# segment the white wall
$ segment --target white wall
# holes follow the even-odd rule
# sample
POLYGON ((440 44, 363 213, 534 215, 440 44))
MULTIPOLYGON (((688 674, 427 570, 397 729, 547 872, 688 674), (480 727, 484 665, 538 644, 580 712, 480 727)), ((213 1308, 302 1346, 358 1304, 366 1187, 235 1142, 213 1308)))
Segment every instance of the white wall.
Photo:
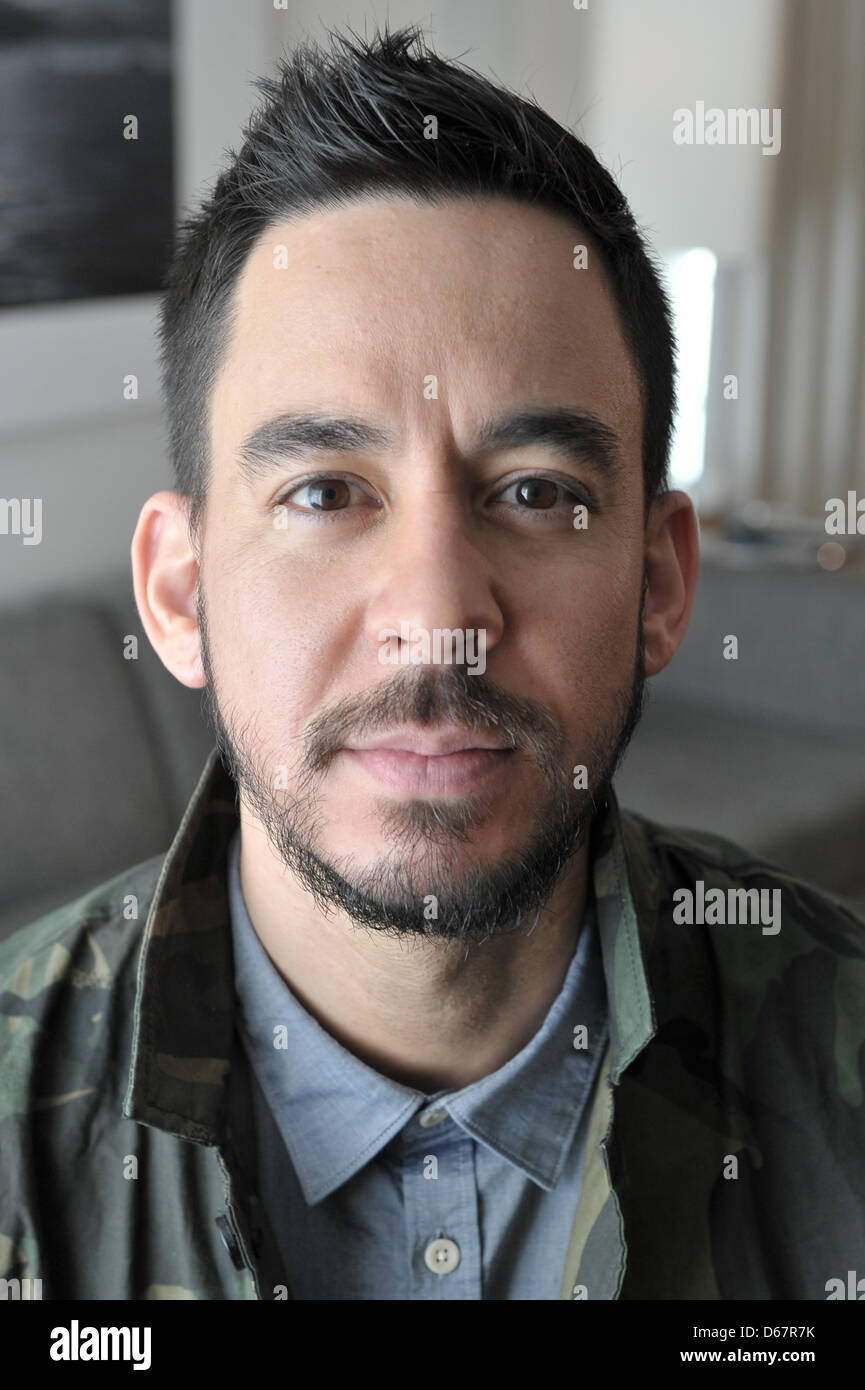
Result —
POLYGON ((771 194, 779 157, 763 155, 760 147, 739 145, 685 146, 672 141, 673 111, 703 101, 706 108, 779 107, 782 0, 725 0, 723 6, 686 0, 606 0, 598 5, 589 0, 589 11, 577 17, 591 30, 594 61, 587 116, 581 132, 618 178, 639 221, 646 226, 661 252, 705 245, 722 261, 751 260, 767 245, 771 194))

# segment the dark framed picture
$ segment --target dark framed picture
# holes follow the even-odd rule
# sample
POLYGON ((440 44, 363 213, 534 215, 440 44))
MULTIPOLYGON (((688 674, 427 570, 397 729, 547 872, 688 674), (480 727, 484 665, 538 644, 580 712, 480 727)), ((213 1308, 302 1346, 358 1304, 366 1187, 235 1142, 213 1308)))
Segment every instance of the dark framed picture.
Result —
POLYGON ((0 125, 0 185, 4 212, 0 224, 0 307, 156 292, 171 248, 173 214, 171 64, 172 0, 45 0, 2 0, 0 7, 0 80, 5 116, 0 125))

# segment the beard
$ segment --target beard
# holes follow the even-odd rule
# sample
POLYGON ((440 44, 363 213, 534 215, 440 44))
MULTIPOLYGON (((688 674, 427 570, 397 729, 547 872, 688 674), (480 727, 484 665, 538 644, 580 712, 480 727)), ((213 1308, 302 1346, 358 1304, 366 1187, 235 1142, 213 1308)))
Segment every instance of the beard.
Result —
POLYGON ((279 764, 248 737, 255 715, 241 725, 219 701, 209 640, 203 589, 199 580, 196 597, 204 674, 203 708, 222 761, 247 808, 260 823, 274 852, 325 914, 341 910, 355 925, 404 939, 423 937, 465 944, 535 927, 568 861, 585 840, 643 712, 646 690, 643 621, 646 587, 644 579, 630 684, 617 695, 608 721, 576 764, 585 766, 587 787, 575 788, 565 732, 541 703, 513 695, 463 666, 422 666, 400 671, 394 679, 360 695, 348 696, 310 722, 300 740, 303 750, 293 792, 275 788, 267 770, 279 764), (322 853, 319 790, 334 756, 359 736, 412 724, 421 728, 449 724, 495 735, 515 755, 532 759, 545 789, 521 848, 495 863, 485 865, 470 853, 471 834, 490 817, 491 797, 483 792, 454 801, 423 798, 397 801, 383 797, 378 801, 383 835, 393 849, 366 867, 322 853))

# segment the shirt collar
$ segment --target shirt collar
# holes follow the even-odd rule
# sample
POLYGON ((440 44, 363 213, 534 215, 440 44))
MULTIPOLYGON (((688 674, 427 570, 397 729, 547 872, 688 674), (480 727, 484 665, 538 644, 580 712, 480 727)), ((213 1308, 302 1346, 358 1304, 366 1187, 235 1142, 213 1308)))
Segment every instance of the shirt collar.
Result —
MULTIPOLYGON (((199 1142, 217 1144, 224 1133, 226 1080, 236 1057, 235 973, 228 885, 228 851, 239 824, 237 788, 213 747, 159 873, 144 928, 135 995, 133 1045, 124 1113, 133 1119, 199 1142)), ((654 928, 659 890, 643 821, 620 811, 612 791, 592 828, 592 854, 595 907, 609 1006, 610 1078, 613 1085, 654 1034, 654 1019, 640 938, 649 939, 654 928)))
POLYGON ((375 1157, 421 1108, 443 1108, 459 1126, 547 1190, 554 1186, 564 1164, 606 1041, 604 977, 593 913, 589 910, 565 979, 540 1028, 521 1051, 493 1073, 456 1091, 439 1091, 433 1098, 381 1075, 341 1045, 304 1008, 277 971, 260 942, 245 908, 238 871, 240 839, 237 835, 230 850, 229 883, 237 987, 244 1039, 259 1083, 290 1156, 307 1203, 311 1205, 328 1196, 375 1157), (587 1046, 575 1048, 574 1028, 583 1024, 587 1030, 587 1046))

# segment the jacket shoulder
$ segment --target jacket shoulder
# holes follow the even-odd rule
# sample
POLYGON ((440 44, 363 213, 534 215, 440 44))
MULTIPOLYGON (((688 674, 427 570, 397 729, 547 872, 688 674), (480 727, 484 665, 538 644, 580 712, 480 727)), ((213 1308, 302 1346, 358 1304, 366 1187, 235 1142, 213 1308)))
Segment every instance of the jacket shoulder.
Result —
POLYGON ((736 842, 713 833, 685 827, 663 825, 633 811, 622 811, 621 816, 629 839, 639 844, 643 863, 651 863, 658 877, 661 899, 680 888, 692 888, 696 879, 702 879, 707 887, 779 890, 784 907, 785 918, 810 931, 818 940, 839 933, 858 945, 857 955, 865 949, 865 903, 832 891, 800 877, 764 856, 752 852, 736 842))
POLYGON ((67 982, 79 988, 89 985, 107 989, 131 945, 139 939, 165 856, 159 855, 137 864, 10 934, 0 944, 0 1013, 20 1015, 23 1003, 29 1006, 23 1011, 32 1018, 39 1012, 37 1000, 47 1000, 54 986, 67 982))

